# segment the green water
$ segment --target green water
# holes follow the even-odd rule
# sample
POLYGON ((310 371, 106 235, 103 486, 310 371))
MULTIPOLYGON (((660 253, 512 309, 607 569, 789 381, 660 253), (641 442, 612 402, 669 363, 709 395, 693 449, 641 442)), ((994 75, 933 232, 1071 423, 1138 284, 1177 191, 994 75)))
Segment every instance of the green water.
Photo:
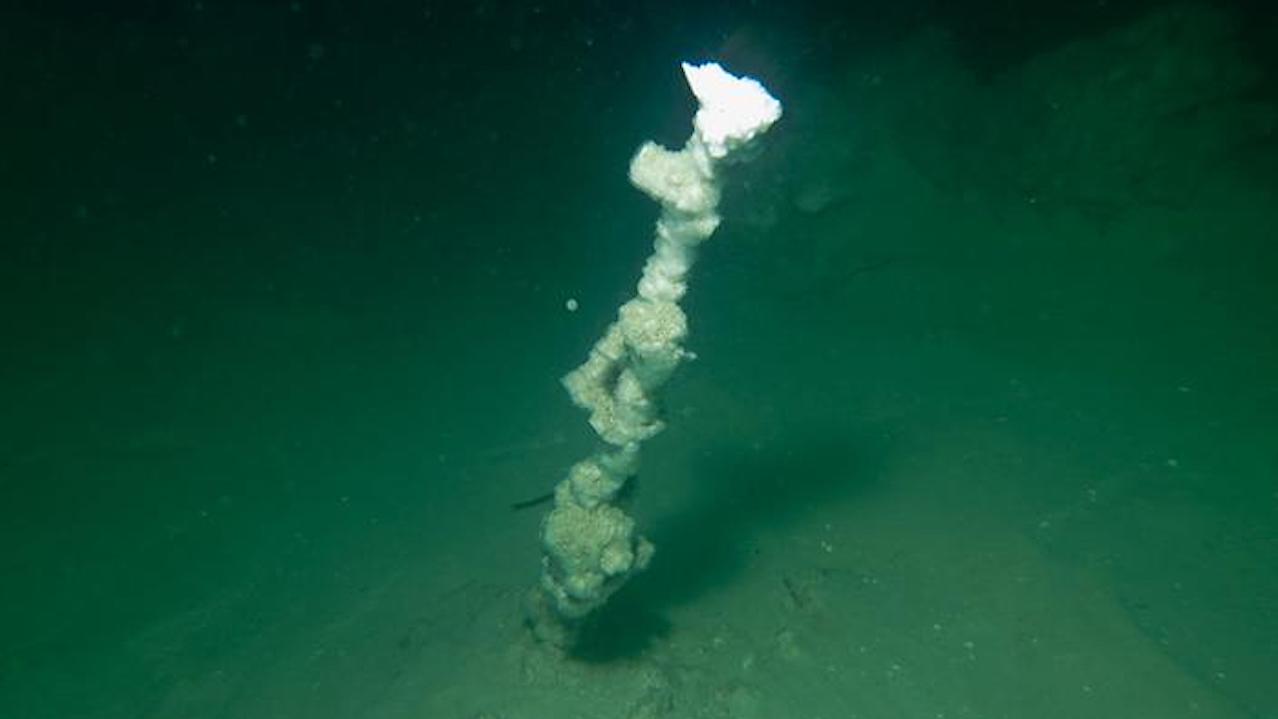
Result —
POLYGON ((1278 26, 1264 4, 1046 3, 1032 11, 987 2, 870 7, 635 4, 265 4, 210 2, 84 6, 62 1, 2 10, 0 228, 0 717, 20 719, 417 717, 435 719, 1278 717, 1278 234, 1278 26), (596 442, 559 385, 633 291, 658 209, 625 181, 628 158, 643 139, 682 144, 694 106, 678 71, 680 59, 713 59, 763 80, 787 108, 756 159, 727 175, 720 230, 703 249, 686 303, 695 353, 663 395, 668 430, 649 444, 630 508, 658 548, 652 564, 590 621, 567 657, 535 642, 524 622, 525 595, 538 579, 540 507, 511 509, 548 491, 596 442))

